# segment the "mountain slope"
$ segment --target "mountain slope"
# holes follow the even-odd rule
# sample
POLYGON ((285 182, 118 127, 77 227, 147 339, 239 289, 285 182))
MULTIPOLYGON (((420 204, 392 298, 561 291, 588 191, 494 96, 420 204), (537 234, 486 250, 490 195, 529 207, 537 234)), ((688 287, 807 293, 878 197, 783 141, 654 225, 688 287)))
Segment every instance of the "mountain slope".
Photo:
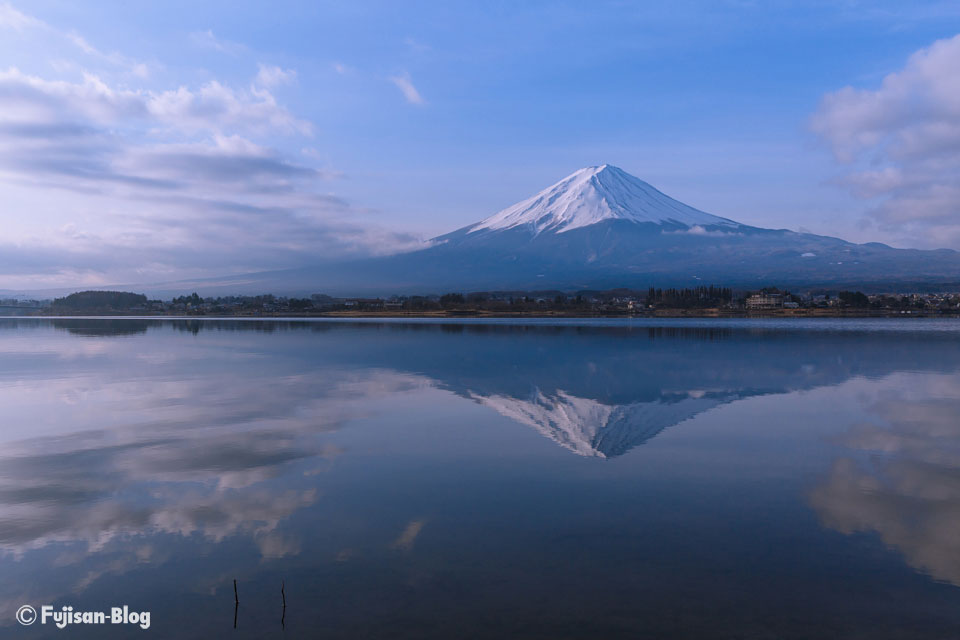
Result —
POLYGON ((376 295, 434 293, 449 291, 558 289, 563 290, 624 287, 687 286, 710 283, 744 287, 773 285, 791 287, 853 287, 868 291, 957 285, 960 281, 960 253, 950 250, 895 249, 879 243, 857 244, 826 236, 754 227, 699 211, 667 196, 645 182, 607 164, 580 170, 538 193, 479 222, 433 239, 423 249, 394 255, 181 285, 202 294, 270 291, 283 294, 323 292, 334 295, 376 295))

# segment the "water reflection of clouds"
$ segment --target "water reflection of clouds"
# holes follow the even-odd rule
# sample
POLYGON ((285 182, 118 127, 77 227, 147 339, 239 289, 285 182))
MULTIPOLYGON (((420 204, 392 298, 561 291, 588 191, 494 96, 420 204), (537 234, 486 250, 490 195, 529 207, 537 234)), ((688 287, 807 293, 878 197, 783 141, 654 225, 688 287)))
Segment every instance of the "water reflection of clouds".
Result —
POLYGON ((411 520, 398 537, 391 545, 392 548, 407 552, 411 551, 425 524, 425 520, 411 520))
POLYGON ((229 540, 252 545, 264 562, 301 553, 302 541, 296 530, 284 524, 294 513, 316 503, 322 496, 323 471, 342 451, 327 439, 348 420, 376 413, 376 400, 429 385, 423 378, 381 370, 345 370, 337 367, 302 370, 286 365, 286 375, 272 376, 260 369, 222 367, 216 375, 180 381, 157 370, 129 381, 121 368, 74 371, 30 385, 0 384, 0 404, 10 399, 23 433, 29 432, 31 416, 64 417, 74 431, 61 435, 8 440, 0 445, 0 560, 8 577, 15 566, 45 566, 43 582, 7 580, 0 586, 0 617, 14 620, 5 603, 52 602, 64 593, 83 591, 104 576, 117 576, 144 566, 154 567, 229 540), (65 402, 44 413, 51 400, 65 402))
MULTIPOLYGON (((322 437, 348 420, 370 412, 369 401, 426 384, 417 377, 378 370, 352 371, 322 369, 274 378, 262 377, 256 372, 223 371, 216 379, 126 381, 120 373, 47 380, 33 397, 19 398, 19 408, 41 407, 42 398, 69 396, 73 432, 55 437, 38 437, 4 443, 0 457, 0 550, 17 555, 55 543, 81 542, 91 553, 103 549, 113 539, 153 533, 198 534, 214 542, 243 531, 253 536, 266 557, 295 552, 298 544, 273 533, 281 520, 317 499, 316 489, 287 490, 263 484, 285 473, 297 461, 317 459, 300 477, 307 477, 340 452, 322 437)), ((17 391, 5 384, 0 397, 17 391)))
POLYGON ((910 565, 938 579, 960 585, 960 420, 960 376, 915 375, 913 380, 900 380, 903 390, 873 401, 869 410, 878 417, 877 421, 854 426, 840 442, 846 447, 873 453, 867 462, 858 462, 849 456, 835 461, 825 481, 811 492, 810 501, 825 525, 843 533, 876 532, 887 546, 898 549, 910 565))

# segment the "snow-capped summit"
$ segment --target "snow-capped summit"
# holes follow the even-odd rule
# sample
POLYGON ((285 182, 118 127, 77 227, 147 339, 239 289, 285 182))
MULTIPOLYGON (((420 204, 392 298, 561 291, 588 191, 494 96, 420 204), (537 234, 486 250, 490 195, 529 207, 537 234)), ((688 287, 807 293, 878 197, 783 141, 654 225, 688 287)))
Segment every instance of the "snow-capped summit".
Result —
POLYGON ((589 226, 605 220, 625 220, 641 223, 667 224, 686 227, 711 226, 737 227, 739 223, 700 211, 667 196, 649 184, 612 165, 605 164, 581 169, 530 198, 520 202, 476 224, 470 229, 471 233, 483 230, 502 230, 526 226, 536 235, 546 231, 558 233, 589 226))

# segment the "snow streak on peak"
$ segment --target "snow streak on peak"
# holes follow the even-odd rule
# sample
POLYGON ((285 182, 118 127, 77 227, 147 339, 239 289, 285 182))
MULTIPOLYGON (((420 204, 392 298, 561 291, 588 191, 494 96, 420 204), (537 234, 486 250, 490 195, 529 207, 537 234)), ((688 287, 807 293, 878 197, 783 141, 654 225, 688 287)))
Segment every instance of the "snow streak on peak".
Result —
POLYGON ((530 198, 514 205, 478 223, 470 231, 509 229, 526 225, 536 234, 546 231, 560 233, 587 226, 606 220, 619 219, 641 223, 672 224, 686 227, 713 226, 737 227, 739 223, 694 209, 662 193, 649 184, 609 164, 581 169, 530 198))

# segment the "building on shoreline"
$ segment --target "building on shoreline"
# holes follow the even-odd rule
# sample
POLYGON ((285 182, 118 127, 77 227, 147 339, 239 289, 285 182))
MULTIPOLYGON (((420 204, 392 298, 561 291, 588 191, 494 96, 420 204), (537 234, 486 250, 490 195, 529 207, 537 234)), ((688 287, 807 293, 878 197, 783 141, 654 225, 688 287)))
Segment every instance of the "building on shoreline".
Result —
POLYGON ((779 309, 784 307, 784 297, 780 294, 772 294, 762 293, 749 296, 746 300, 745 304, 747 310, 762 310, 779 309))

